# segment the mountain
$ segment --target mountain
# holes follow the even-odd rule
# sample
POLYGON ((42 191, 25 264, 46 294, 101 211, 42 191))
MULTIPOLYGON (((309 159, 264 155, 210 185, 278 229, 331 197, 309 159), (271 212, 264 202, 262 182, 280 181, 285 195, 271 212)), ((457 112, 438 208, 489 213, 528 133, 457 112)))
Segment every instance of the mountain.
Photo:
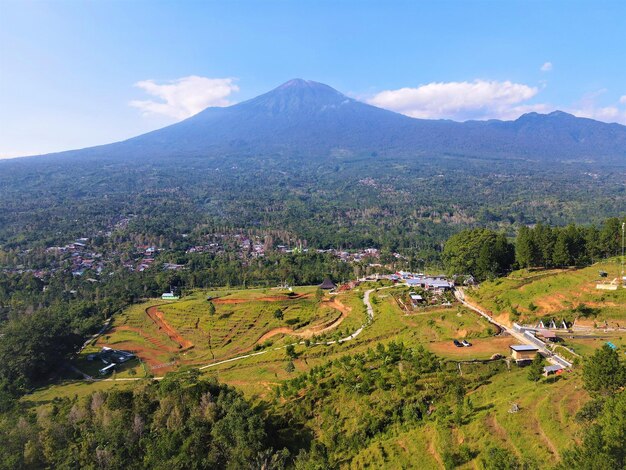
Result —
POLYGON ((462 123, 446 120, 431 120, 415 119, 357 101, 324 84, 295 78, 264 95, 227 107, 211 107, 181 122, 122 142, 59 154, 63 156, 147 158, 187 156, 224 156, 237 157, 270 155, 288 158, 340 156, 361 154, 424 156, 439 156, 449 154, 476 157, 512 157, 534 159, 622 159, 626 157, 626 126, 579 118, 560 111, 545 115, 534 113, 525 114, 515 121, 470 121, 462 123))

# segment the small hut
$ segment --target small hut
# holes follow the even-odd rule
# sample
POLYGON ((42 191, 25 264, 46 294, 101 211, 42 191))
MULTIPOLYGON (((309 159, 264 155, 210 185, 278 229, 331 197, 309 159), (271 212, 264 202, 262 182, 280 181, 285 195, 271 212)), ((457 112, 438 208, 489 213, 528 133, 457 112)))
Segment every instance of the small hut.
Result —
POLYGON ((532 361, 538 353, 538 348, 534 346, 525 344, 511 345, 510 348, 512 352, 512 357, 518 365, 523 365, 528 363, 532 361))
POLYGON ((563 372, 564 368, 563 366, 556 364, 558 365, 553 365, 545 366, 543 369, 543 374, 546 378, 547 377, 551 375, 559 375, 563 372))
POLYGON ((331 278, 325 278, 323 282, 318 286, 320 289, 327 290, 331 290, 336 288, 336 285, 329 279, 331 278))

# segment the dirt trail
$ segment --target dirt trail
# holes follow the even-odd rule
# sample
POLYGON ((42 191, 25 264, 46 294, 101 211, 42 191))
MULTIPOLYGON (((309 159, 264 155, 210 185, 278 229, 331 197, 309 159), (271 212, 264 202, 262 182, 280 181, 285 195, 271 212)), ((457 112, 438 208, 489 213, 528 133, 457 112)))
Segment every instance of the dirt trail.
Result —
POLYGON ((323 304, 339 311, 340 313, 339 317, 330 320, 324 323, 299 331, 295 331, 291 328, 287 327, 281 327, 275 328, 265 333, 257 340, 257 344, 262 343, 270 338, 279 334, 287 334, 301 338, 307 339, 338 327, 348 315, 352 308, 347 307, 335 298, 334 300, 322 302, 323 304))
POLYGON ((170 339, 179 345, 180 349, 188 349, 193 347, 193 343, 190 341, 184 338, 173 328, 167 323, 163 317, 163 313, 159 311, 155 305, 146 309, 146 314, 154 321, 157 326, 165 332, 170 339))

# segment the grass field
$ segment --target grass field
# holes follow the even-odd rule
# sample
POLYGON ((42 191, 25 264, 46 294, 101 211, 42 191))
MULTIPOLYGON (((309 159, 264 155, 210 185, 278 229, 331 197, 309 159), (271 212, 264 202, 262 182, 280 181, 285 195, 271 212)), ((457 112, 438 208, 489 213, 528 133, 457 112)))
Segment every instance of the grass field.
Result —
POLYGON ((626 327, 626 289, 619 288, 615 291, 598 290, 595 285, 600 282, 599 271, 607 271, 610 279, 617 276, 619 266, 617 258, 582 269, 554 270, 531 272, 524 270, 512 273, 509 277, 483 283, 479 289, 473 291, 469 294, 482 306, 491 311, 496 318, 509 323, 513 321, 532 323, 542 318, 554 318, 572 321, 577 320, 577 324, 592 326, 606 322, 610 327, 626 327))
MULTIPOLYGON (((581 425, 574 420, 574 415, 589 398, 580 386, 580 379, 575 373, 560 377, 556 382, 544 381, 537 384, 528 381, 525 370, 514 368, 509 372, 504 372, 493 377, 490 383, 482 386, 469 394, 474 410, 459 426, 443 426, 436 422, 404 432, 400 431, 392 433, 388 438, 371 445, 361 452, 351 463, 351 468, 442 468, 443 453, 456 451, 462 444, 473 450, 483 450, 494 444, 507 449, 515 455, 534 461, 541 469, 557 462, 562 451, 576 443, 581 425), (518 413, 509 413, 512 402, 519 405, 518 413)), ((481 468, 478 456, 458 468, 470 469, 481 468)))
MULTIPOLYGON (((388 286, 382 283, 367 283, 351 291, 317 301, 314 287, 298 287, 292 292, 274 289, 216 289, 209 291, 199 290, 177 302, 149 301, 129 308, 115 318, 112 328, 78 358, 75 366, 95 377, 100 364, 87 363, 85 355, 106 346, 137 352, 141 361, 124 366, 115 374, 115 378, 138 378, 152 375, 158 376, 182 366, 203 366, 255 351, 263 353, 245 359, 205 368, 204 372, 240 388, 249 395, 270 396, 274 386, 298 373, 347 353, 363 352, 380 342, 401 341, 408 345, 422 345, 441 357, 457 361, 491 358, 495 354, 508 355, 512 338, 495 336, 494 327, 481 317, 459 305, 419 308, 407 313, 395 299, 404 293, 402 286, 381 289, 371 296, 375 311, 375 320, 355 340, 333 345, 296 344, 308 338, 314 343, 330 341, 345 337, 358 329, 366 320, 363 292, 369 288, 388 286), (290 373, 285 370, 288 360, 283 347, 292 342, 296 347, 295 371, 290 373), (468 348, 456 348, 451 340, 467 338, 473 345, 468 348), (145 312, 153 306, 161 319, 156 321, 145 312), (208 297, 212 297, 216 312, 210 315, 208 297), (278 308, 284 317, 278 320, 274 314, 278 308)), ((592 295, 601 310, 600 316, 615 311, 613 304, 622 305, 622 292, 603 292, 581 288, 595 283, 594 273, 607 266, 597 265, 587 269, 536 273, 517 272, 511 277, 483 284, 480 289, 472 294, 482 305, 495 310, 497 305, 507 301, 517 305, 539 304, 547 298, 560 298, 557 294, 561 292, 591 302, 592 295)), ((626 335, 607 333, 599 338, 566 338, 563 344, 579 354, 589 354, 609 339, 618 346, 624 346, 626 335)), ((506 315, 502 308, 499 315, 506 315)))
POLYGON ((197 291, 175 303, 152 300, 130 307, 115 317, 112 328, 79 355, 74 365, 88 374, 97 377, 101 362, 87 362, 86 356, 99 350, 104 346, 131 351, 137 354, 141 362, 120 368, 116 375, 120 377, 144 376, 148 374, 161 375, 180 366, 200 366, 242 355, 264 347, 285 345, 289 341, 334 339, 351 333, 365 322, 364 306, 356 294, 350 293, 317 299, 315 287, 301 287, 292 291, 272 289, 223 290, 197 291), (215 309, 213 314, 209 309, 212 303, 215 309), (276 316, 278 310, 283 318, 276 316))
POLYGON ((487 359, 497 353, 506 354, 509 342, 505 339, 491 337, 495 332, 488 322, 458 304, 448 307, 430 307, 407 314, 394 299, 404 288, 388 288, 380 290, 371 297, 376 312, 374 321, 355 340, 331 345, 313 345, 296 344, 308 339, 314 343, 332 341, 346 337, 362 326, 366 320, 363 291, 375 287, 383 287, 384 283, 367 283, 354 290, 316 300, 314 287, 296 288, 293 293, 275 289, 216 289, 209 291, 199 290, 177 302, 149 301, 131 307, 116 317, 111 330, 101 337, 75 360, 75 367, 97 378, 100 362, 87 362, 86 355, 106 346, 132 351, 138 355, 140 362, 133 362, 116 371, 115 378, 158 376, 182 366, 202 366, 252 352, 263 352, 257 356, 204 369, 206 373, 216 375, 220 380, 239 387, 250 395, 268 396, 279 382, 340 355, 364 351, 380 342, 402 341, 408 344, 422 344, 441 356, 456 360, 487 359), (295 373, 288 373, 285 369, 288 359, 283 348, 288 343, 296 343, 295 373), (454 338, 468 338, 474 346, 470 348, 456 348, 452 342, 454 338), (215 313, 210 315, 208 297, 212 297, 215 313), (279 320, 273 315, 278 308, 283 312, 283 318, 279 320), (156 321, 147 314, 152 306, 151 314, 159 313, 156 321))

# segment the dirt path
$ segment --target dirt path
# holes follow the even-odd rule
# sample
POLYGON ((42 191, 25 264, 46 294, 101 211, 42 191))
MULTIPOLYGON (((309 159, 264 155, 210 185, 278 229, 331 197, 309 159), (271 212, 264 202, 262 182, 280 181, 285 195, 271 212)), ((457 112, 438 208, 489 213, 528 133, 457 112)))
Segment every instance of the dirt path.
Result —
POLYGON ((509 346, 517 342, 514 337, 508 336, 481 338, 476 338, 470 339, 472 346, 468 348, 457 348, 451 340, 439 341, 426 344, 426 347, 435 353, 455 357, 473 357, 477 354, 500 354, 505 356, 509 354, 509 346))
POLYGON ((193 343, 190 341, 184 338, 173 328, 167 323, 163 317, 163 313, 159 311, 155 305, 146 309, 146 313, 155 323, 158 327, 164 331, 171 340, 178 344, 180 349, 188 349, 193 347, 193 343))
POLYGON ((256 342, 257 344, 262 343, 274 336, 281 334, 287 334, 301 338, 308 339, 312 337, 337 328, 347 316, 351 310, 335 298, 331 301, 323 302, 327 306, 333 308, 339 311, 340 315, 336 318, 329 321, 300 331, 296 331, 288 327, 281 327, 275 328, 263 334, 256 342))

